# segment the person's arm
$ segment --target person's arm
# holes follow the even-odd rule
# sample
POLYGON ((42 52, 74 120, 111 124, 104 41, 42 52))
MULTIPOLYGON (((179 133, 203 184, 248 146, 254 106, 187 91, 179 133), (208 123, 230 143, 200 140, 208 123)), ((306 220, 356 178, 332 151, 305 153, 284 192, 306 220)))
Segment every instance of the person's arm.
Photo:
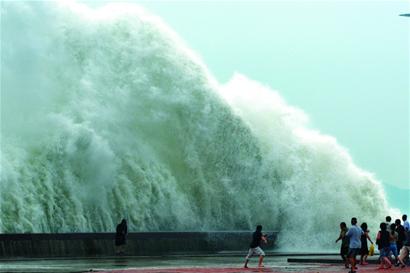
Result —
POLYGON ((381 234, 380 230, 377 234, 376 239, 376 244, 379 245, 380 245, 380 240, 381 234))
POLYGON ((366 232, 366 236, 369 241, 373 244, 373 243, 370 237, 368 232, 366 232))
POLYGON ((344 237, 342 232, 340 232, 340 234, 338 238, 336 239, 335 243, 336 243, 344 237))
POLYGON ((262 237, 261 238, 264 243, 267 243, 267 235, 266 234, 262 234, 262 237))
POLYGON ((351 237, 351 230, 350 227, 345 235, 347 237, 351 237))

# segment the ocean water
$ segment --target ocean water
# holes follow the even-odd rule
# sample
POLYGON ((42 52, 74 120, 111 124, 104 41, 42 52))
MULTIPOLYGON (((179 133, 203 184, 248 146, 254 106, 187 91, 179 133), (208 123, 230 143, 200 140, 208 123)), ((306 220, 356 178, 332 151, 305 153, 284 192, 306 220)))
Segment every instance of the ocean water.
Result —
POLYGON ((338 226, 341 221, 349 222, 352 216, 367 222, 373 231, 392 209, 388 205, 381 185, 372 175, 356 166, 346 150, 333 137, 324 135, 309 127, 309 120, 302 110, 288 105, 278 92, 237 73, 228 83, 219 83, 198 56, 159 18, 132 4, 111 4, 95 10, 77 2, 1 2, 1 143, 0 232, 45 232, 112 231, 123 217, 128 218, 130 231, 215 230, 248 230, 261 223, 265 229, 280 230, 279 246, 283 248, 331 248, 338 235, 338 226))

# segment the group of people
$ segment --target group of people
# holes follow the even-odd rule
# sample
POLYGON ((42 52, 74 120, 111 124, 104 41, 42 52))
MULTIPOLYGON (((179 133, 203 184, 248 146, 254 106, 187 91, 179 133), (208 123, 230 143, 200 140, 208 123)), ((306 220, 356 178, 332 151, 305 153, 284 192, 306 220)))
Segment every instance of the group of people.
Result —
MULTIPOLYGON (((390 268, 394 264, 397 266, 406 267, 405 260, 409 258, 410 248, 410 224, 407 219, 407 215, 402 215, 402 221, 397 218, 393 224, 391 217, 387 216, 385 222, 380 223, 380 228, 375 241, 378 247, 380 254, 380 269, 385 268, 390 268)), ((351 220, 351 227, 348 229, 345 222, 340 223, 340 234, 335 243, 341 240, 342 242, 340 250, 340 255, 345 263, 345 267, 351 269, 350 273, 356 273, 356 257, 360 254, 360 265, 367 265, 367 258, 369 254, 369 248, 367 242, 368 240, 372 244, 370 248, 370 255, 373 255, 374 249, 374 243, 370 237, 367 224, 364 221, 358 228, 357 223, 357 218, 353 217, 351 220)), ((248 254, 245 259, 244 267, 247 268, 250 259, 254 254, 259 256, 258 267, 263 267, 263 261, 265 254, 261 247, 262 242, 267 243, 267 235, 262 233, 262 226, 258 225, 253 235, 248 254)), ((116 228, 116 235, 115 239, 116 251, 118 255, 124 254, 124 249, 126 241, 126 236, 128 232, 127 227, 127 223, 124 218, 121 223, 116 228)))
MULTIPOLYGON (((403 268, 406 266, 406 261, 409 257, 410 249, 410 224, 407 219, 407 215, 402 215, 402 221, 397 218, 393 224, 391 217, 387 215, 386 222, 380 223, 380 229, 377 235, 375 242, 378 247, 380 254, 380 265, 379 269, 390 268, 394 264, 403 268)), ((360 265, 367 265, 368 254, 373 255, 374 251, 374 243, 369 235, 368 225, 364 221, 358 228, 357 223, 357 218, 353 217, 351 220, 351 227, 348 229, 345 222, 340 223, 340 234, 335 242, 342 241, 340 252, 341 257, 345 263, 345 267, 350 269, 350 273, 355 273, 357 268, 356 263, 356 257, 360 254, 360 265), (367 241, 370 241, 371 245, 369 250, 367 241)), ((267 243, 267 236, 262 233, 262 226, 258 225, 253 235, 249 250, 245 260, 244 268, 248 268, 249 259, 254 255, 259 255, 258 267, 263 267, 263 261, 265 254, 261 247, 262 242, 267 243)))
MULTIPOLYGON (((390 216, 386 216, 386 221, 380 224, 380 229, 376 238, 376 244, 380 253, 380 269, 387 268, 391 268, 393 264, 397 266, 405 267, 405 260, 408 258, 410 250, 410 224, 407 219, 407 215, 402 215, 402 221, 397 218, 393 224, 390 216)), ((370 248, 370 253, 372 256, 374 249, 374 245, 369 235, 368 227, 366 223, 362 223, 359 228, 357 225, 357 218, 353 217, 350 222, 352 226, 348 229, 345 222, 340 223, 340 234, 336 241, 336 243, 341 240, 342 242, 340 250, 340 254, 344 262, 346 268, 351 268, 350 272, 354 273, 357 268, 356 265, 356 256, 360 254, 360 265, 367 265, 367 258, 369 254, 368 241, 372 244, 370 248)))

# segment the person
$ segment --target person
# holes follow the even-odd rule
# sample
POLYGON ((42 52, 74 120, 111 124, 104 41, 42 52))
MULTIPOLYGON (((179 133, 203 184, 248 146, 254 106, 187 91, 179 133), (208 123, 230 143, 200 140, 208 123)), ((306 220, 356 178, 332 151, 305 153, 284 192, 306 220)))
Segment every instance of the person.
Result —
POLYGON ((405 230, 403 225, 401 225, 401 221, 400 219, 396 219, 395 221, 396 227, 396 231, 398 234, 398 238, 396 243, 397 245, 397 250, 399 254, 400 252, 400 251, 406 238, 405 237, 405 230))
POLYGON ((407 216, 405 213, 403 216, 402 214, 403 225, 404 229, 410 230, 410 224, 407 220, 407 216))
POLYGON ((361 224, 361 228, 363 232, 360 239, 361 239, 361 243, 360 256, 361 254, 360 263, 362 265, 367 265, 367 259, 369 252, 367 241, 368 239, 373 245, 373 243, 370 237, 369 236, 369 232, 367 224, 365 222, 361 224))
POLYGON ((267 244, 267 239, 266 235, 262 234, 262 227, 263 226, 259 225, 256 227, 256 231, 253 234, 252 241, 247 255, 245 259, 245 261, 244 268, 248 268, 248 263, 250 258, 254 255, 259 255, 259 257, 258 268, 263 267, 263 261, 265 254, 263 250, 262 250, 260 246, 262 241, 267 244))
POLYGON ((387 231, 390 232, 391 231, 390 228, 392 223, 391 222, 391 217, 390 216, 386 216, 385 220, 386 218, 386 223, 387 231))
POLYGON ((361 248, 361 242, 360 238, 363 233, 362 229, 356 226, 357 222, 357 218, 353 217, 351 221, 352 226, 351 226, 346 234, 346 235, 349 239, 349 249, 348 256, 350 260, 351 266, 351 268, 350 273, 356 273, 355 269, 357 269, 356 264, 356 257, 359 253, 361 248))
POLYGON ((392 252, 395 258, 396 263, 398 263, 398 256, 397 245, 396 243, 398 238, 398 234, 396 231, 396 226, 395 224, 391 224, 390 228, 389 241, 389 251, 392 252))
POLYGON ((122 219, 121 223, 117 225, 116 230, 115 243, 116 249, 116 253, 117 255, 121 255, 125 254, 126 237, 127 233, 127 223, 125 219, 122 219))
POLYGON ((410 229, 405 229, 405 239, 403 243, 403 246, 400 252, 400 254, 398 258, 402 268, 406 267, 405 263, 405 259, 407 259, 409 255, 410 251, 410 229))
POLYGON ((346 235, 348 229, 345 222, 341 222, 340 225, 340 234, 338 238, 336 239, 335 243, 336 243, 340 240, 342 240, 342 242, 340 250, 340 255, 345 264, 345 268, 349 268, 349 262, 347 258, 347 256, 349 248, 349 239, 346 235))
POLYGON ((377 244, 380 251, 380 264, 379 269, 383 269, 386 264, 388 266, 385 268, 391 268, 392 265, 388 257, 390 250, 390 245, 389 241, 390 235, 388 231, 387 230, 387 226, 385 222, 384 222, 380 224, 380 230, 377 235, 376 244, 377 244))

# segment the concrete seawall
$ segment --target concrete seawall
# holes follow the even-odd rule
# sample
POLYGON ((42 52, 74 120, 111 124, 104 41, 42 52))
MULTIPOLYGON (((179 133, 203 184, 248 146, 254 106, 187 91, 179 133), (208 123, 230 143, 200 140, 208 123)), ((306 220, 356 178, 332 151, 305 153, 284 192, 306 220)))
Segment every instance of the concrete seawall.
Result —
MULTIPOLYGON (((53 234, 37 233, 35 234, 0 234, 0 257, 75 257, 110 256, 115 254, 114 241, 115 233, 63 233, 53 234)), ((127 255, 152 256, 156 255, 200 253, 213 253, 221 251, 246 251, 252 238, 252 232, 248 231, 217 231, 215 232, 143 232, 129 233, 127 237, 126 251, 127 255)), ((277 233, 272 231, 268 231, 269 238, 268 243, 264 248, 269 249, 273 249, 277 233)))

